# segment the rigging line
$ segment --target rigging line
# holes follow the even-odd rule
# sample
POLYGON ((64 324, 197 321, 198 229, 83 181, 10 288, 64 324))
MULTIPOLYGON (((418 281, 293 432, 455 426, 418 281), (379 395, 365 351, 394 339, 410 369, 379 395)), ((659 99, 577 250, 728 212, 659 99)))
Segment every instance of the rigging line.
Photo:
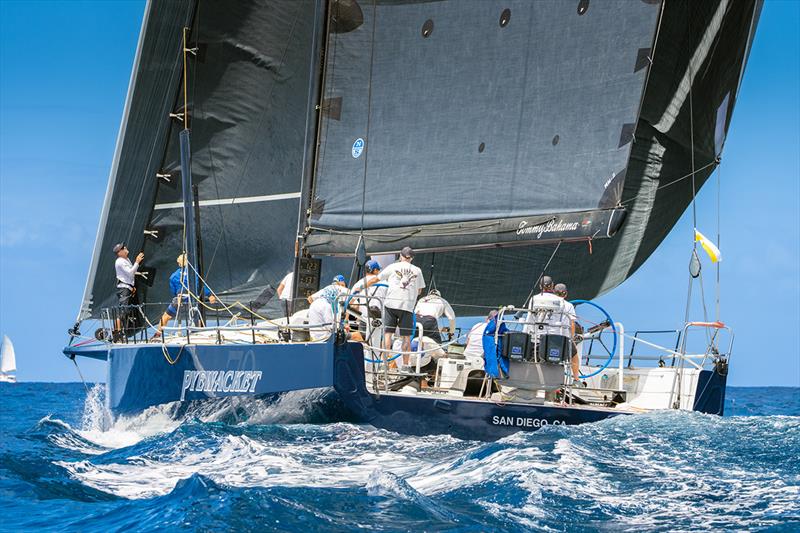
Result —
MULTIPOLYGON (((689 79, 689 107, 691 162, 692 194, 692 207, 693 227, 692 238, 693 246, 696 250, 697 244, 694 234, 697 225, 696 198, 697 190, 695 176, 695 156, 694 133, 693 110, 693 94, 694 74, 690 60, 688 67, 689 79)), ((687 15, 689 32, 691 35, 691 19, 689 11, 689 5, 687 2, 687 15)))
POLYGON ((366 153, 364 155, 364 173, 362 183, 361 233, 362 237, 364 230, 367 172, 368 174, 368 163, 371 144, 370 132, 372 99, 372 90, 374 59, 375 37, 377 22, 377 7, 376 0, 373 0, 372 30, 370 54, 369 83, 368 88, 366 137, 364 149, 366 153))
POLYGON ((77 363, 76 359, 74 356, 70 358, 74 364, 77 371, 86 391, 87 395, 87 397, 90 393, 89 389, 77 363))
POLYGON ((554 250, 541 272, 529 294, 526 299, 523 305, 524 307, 530 301, 534 294, 534 293, 551 262, 555 256, 561 245, 563 241, 559 240, 554 250))
MULTIPOLYGON (((336 89, 334 72, 336 63, 336 55, 338 39, 338 34, 328 31, 332 15, 329 10, 325 26, 328 33, 325 37, 327 42, 322 55, 321 64, 324 75, 321 79, 320 104, 320 111, 318 125, 318 133, 316 141, 316 159, 314 167, 315 171, 321 168, 325 159, 325 154, 328 143, 330 128, 325 127, 324 108, 325 93, 334 94, 336 89), (328 83, 328 65, 330 65, 330 83, 328 83), (324 134, 324 142, 320 139, 324 134)), ((309 200, 307 212, 302 214, 306 219, 306 227, 311 220, 309 214, 313 207, 318 180, 312 175, 310 190, 306 192, 309 200)), ((306 233, 311 231, 307 226, 306 233)))
MULTIPOLYGON (((202 0, 197 0, 196 8, 192 26, 189 33, 190 36, 194 37, 194 47, 196 50, 194 56, 196 60, 199 51, 200 33, 200 7, 202 3, 202 0)), ((195 60, 193 66, 191 92, 191 101, 194 107, 196 104, 197 75, 201 65, 200 61, 195 60)))
MULTIPOLYGON (((141 205, 144 192, 146 186, 149 182, 147 176, 142 182, 139 192, 133 217, 130 219, 135 221, 138 216, 141 205)), ((159 135, 156 133, 152 142, 148 158, 148 162, 145 168, 149 171, 152 163, 156 147, 159 143, 159 135)), ((174 100, 165 99, 160 116, 167 116, 170 103, 174 104, 174 100)), ((170 79, 174 78, 177 68, 181 62, 177 61, 173 63, 173 67, 170 73, 170 79)), ((131 240, 133 229, 133 224, 131 224, 127 235, 126 242, 131 240)), ((167 137, 172 128, 172 125, 167 118, 167 137)), ((186 14, 185 24, 188 20, 191 9, 186 14)), ((154 193, 154 198, 157 194, 157 187, 154 193)))
POLYGON ((702 172, 708 168, 717 164, 717 160, 715 159, 709 163, 683 176, 658 187, 653 190, 649 190, 648 192, 639 194, 620 203, 620 205, 626 206, 625 205, 636 200, 641 197, 652 195, 652 193, 675 184, 689 178, 693 178, 695 174, 702 172))
MULTIPOLYGON (((287 53, 294 34, 303 4, 297 1, 298 8, 294 17, 286 44, 282 52, 280 61, 278 67, 275 71, 275 77, 279 72, 284 65, 287 53)), ((254 142, 254 144, 248 152, 243 165, 241 173, 234 189, 232 197, 236 198, 246 173, 249 162, 255 150, 255 142, 261 139, 257 137, 254 142)), ((259 131, 268 111, 271 109, 271 98, 277 83, 274 79, 268 94, 265 99, 265 105, 261 112, 255 130, 259 131)), ((221 241, 222 235, 217 237, 210 263, 213 263, 221 241)))
POLYGON ((684 322, 687 323, 689 322, 690 310, 692 295, 692 291, 693 279, 690 275, 689 282, 686 304, 685 313, 685 317, 684 322))
MULTIPOLYGON (((221 199, 216 170, 216 165, 213 153, 212 139, 209 139, 208 144, 208 151, 210 163, 210 167, 212 182, 215 189, 217 200, 221 199)), ((224 247, 227 251, 228 247, 227 235, 225 227, 225 219, 223 216, 223 204, 219 203, 217 206, 220 228, 220 235, 218 239, 224 241, 224 247)), ((215 259, 217 249, 216 246, 214 252, 205 270, 206 276, 209 276, 215 259)), ((231 271, 230 266, 230 259, 229 254, 225 253, 228 260, 229 272, 231 271)), ((205 116, 205 111, 202 112, 205 116)))
MULTIPOLYGON (((720 246, 721 236, 721 172, 722 168, 721 163, 717 169, 717 244, 717 248, 721 250, 720 246)), ((715 291, 716 301, 715 303, 716 311, 715 315, 718 322, 720 319, 720 291, 721 287, 720 278, 720 263, 719 259, 716 263, 716 282, 715 291)))

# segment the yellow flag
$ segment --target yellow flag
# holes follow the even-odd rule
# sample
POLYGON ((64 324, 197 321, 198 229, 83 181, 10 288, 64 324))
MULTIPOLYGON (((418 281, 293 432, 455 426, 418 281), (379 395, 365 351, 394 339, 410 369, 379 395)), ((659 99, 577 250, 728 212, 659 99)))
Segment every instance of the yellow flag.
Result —
POLYGON ((700 243, 702 247, 714 263, 721 261, 722 259, 721 253, 717 246, 709 239, 695 229, 695 241, 700 243))

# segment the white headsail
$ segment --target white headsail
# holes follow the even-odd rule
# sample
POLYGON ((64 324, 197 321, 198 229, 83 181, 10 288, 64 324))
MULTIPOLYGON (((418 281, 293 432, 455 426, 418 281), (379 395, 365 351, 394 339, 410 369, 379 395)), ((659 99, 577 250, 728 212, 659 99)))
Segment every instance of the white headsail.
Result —
POLYGON ((9 337, 4 335, 2 344, 2 348, 0 348, 0 372, 5 373, 14 372, 16 369, 16 363, 14 347, 9 337))

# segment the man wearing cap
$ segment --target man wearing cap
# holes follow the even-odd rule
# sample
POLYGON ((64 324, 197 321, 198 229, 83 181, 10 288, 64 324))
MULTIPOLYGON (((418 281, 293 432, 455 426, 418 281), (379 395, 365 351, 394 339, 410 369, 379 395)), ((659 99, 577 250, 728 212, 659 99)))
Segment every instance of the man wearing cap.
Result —
POLYGON ((358 298, 358 310, 364 322, 371 318, 381 318, 381 301, 385 298, 386 292, 386 288, 385 284, 380 284, 379 286, 366 288, 368 285, 372 285, 378 282, 378 275, 381 269, 379 263, 374 260, 370 260, 365 265, 365 277, 361 279, 352 286, 352 293, 356 295, 364 295, 369 298, 358 298))
POLYGON ((541 309, 555 309, 555 311, 539 316, 535 316, 531 313, 527 314, 526 322, 542 321, 544 328, 530 324, 525 326, 525 331, 531 334, 562 334, 561 323, 561 316, 560 311, 563 299, 554 294, 554 284, 551 276, 542 276, 539 283, 540 293, 534 295, 531 300, 528 309, 532 310, 536 308, 541 309))
POLYGON ((334 277, 331 284, 321 289, 307 298, 310 304, 308 311, 308 324, 316 326, 310 329, 309 332, 312 340, 321 340, 327 337, 332 330, 332 325, 335 317, 333 310, 340 296, 348 293, 344 276, 340 274, 334 277))
POLYGON ((578 353, 577 347, 574 341, 576 328, 580 327, 577 323, 577 317, 575 309, 572 303, 566 300, 567 294, 567 286, 563 283, 559 283, 554 286, 554 294, 562 299, 562 305, 561 326, 562 334, 570 338, 570 345, 572 349, 571 367, 574 381, 578 381, 580 374, 580 359, 578 353))
POLYGON ((442 341, 439 329, 439 318, 443 316, 447 317, 449 321, 449 333, 455 332, 455 314, 450 304, 442 297, 437 289, 431 289, 428 295, 419 300, 415 308, 415 311, 417 323, 421 323, 423 327, 423 334, 440 345, 442 341))
MULTIPOLYGON (((401 251, 399 260, 383 269, 374 281, 367 283, 367 287, 379 281, 385 281, 388 285, 384 303, 384 349, 391 349, 393 334, 397 328, 402 339, 402 351, 410 352, 410 340, 413 324, 413 312, 417 299, 425 285, 422 271, 412 263, 414 252, 410 247, 404 247, 401 251)), ((403 354, 403 364, 408 365, 408 355, 403 354)))
MULTIPOLYGON (((170 291, 172 295, 172 300, 164 314, 162 315, 158 331, 154 334, 154 338, 159 338, 163 329, 169 321, 177 316, 179 308, 181 304, 188 304, 189 300, 188 287, 188 272, 186 268, 186 254, 182 253, 176 259, 178 267, 170 276, 169 281, 170 291)), ((211 293, 207 285, 204 289, 204 295, 208 298, 210 303, 216 303, 216 298, 211 293)))
POLYGON ((120 313, 116 321, 116 330, 121 333, 123 328, 122 324, 126 321, 128 312, 127 308, 135 291, 135 275, 140 265, 144 258, 144 254, 141 251, 136 257, 133 264, 128 257, 129 253, 125 243, 118 243, 113 247, 113 251, 117 257, 115 263, 117 296, 120 309, 120 313))

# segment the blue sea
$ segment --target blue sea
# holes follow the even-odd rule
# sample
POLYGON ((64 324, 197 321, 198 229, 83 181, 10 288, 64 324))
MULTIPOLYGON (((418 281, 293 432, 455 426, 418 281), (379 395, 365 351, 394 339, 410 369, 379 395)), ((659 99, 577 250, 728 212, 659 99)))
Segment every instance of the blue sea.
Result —
POLYGON ((725 417, 672 412, 609 419, 598 423, 571 427, 551 426, 534 433, 514 435, 493 443, 466 441, 445 436, 409 437, 348 422, 338 411, 335 398, 322 391, 292 393, 272 402, 251 399, 200 405, 186 412, 164 407, 111 423, 103 409, 103 386, 27 383, 0 386, 0 531, 154 531, 644 531, 740 530, 800 531, 800 388, 729 388, 725 417))

